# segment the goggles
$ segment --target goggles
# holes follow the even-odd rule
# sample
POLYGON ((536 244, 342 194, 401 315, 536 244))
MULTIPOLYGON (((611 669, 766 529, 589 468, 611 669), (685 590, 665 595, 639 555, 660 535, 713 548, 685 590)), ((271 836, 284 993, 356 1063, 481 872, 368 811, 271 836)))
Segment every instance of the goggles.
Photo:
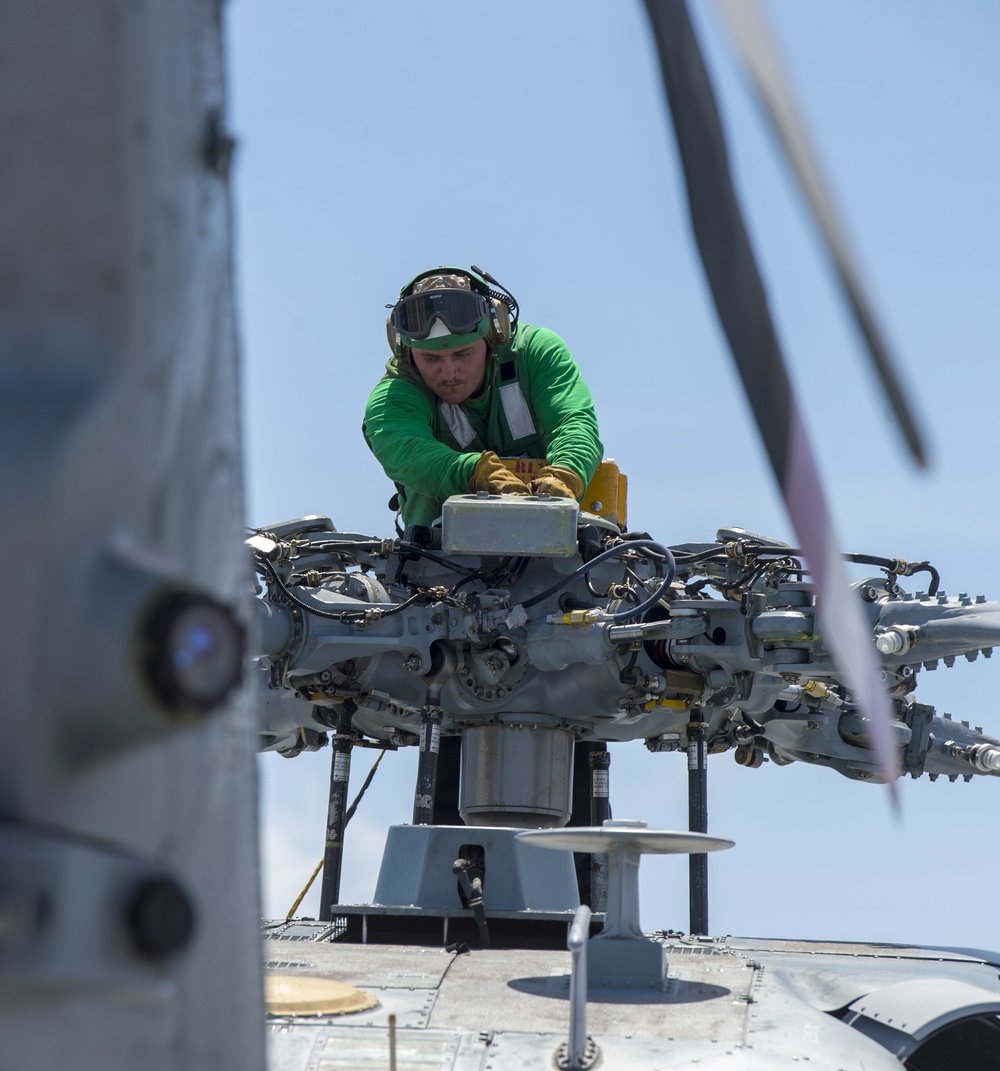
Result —
POLYGON ((401 298, 392 309, 391 318, 392 327, 401 335, 413 339, 423 339, 428 337, 435 319, 440 319, 453 334, 462 335, 478 332, 483 320, 490 316, 490 308, 486 298, 481 294, 464 290, 427 291, 401 298))

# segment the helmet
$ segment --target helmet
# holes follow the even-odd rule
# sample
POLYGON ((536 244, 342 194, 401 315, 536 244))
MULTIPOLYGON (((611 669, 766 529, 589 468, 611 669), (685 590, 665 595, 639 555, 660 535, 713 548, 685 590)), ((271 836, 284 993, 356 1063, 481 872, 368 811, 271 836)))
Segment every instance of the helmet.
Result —
POLYGON ((486 336, 491 326, 491 310, 488 297, 473 290, 471 277, 440 268, 419 276, 405 287, 392 310, 390 320, 402 343, 414 349, 438 350, 464 346, 486 336))
POLYGON ((392 308, 387 324, 390 346, 400 356, 404 348, 430 350, 458 348, 485 337, 492 348, 508 342, 513 332, 511 305, 516 312, 516 304, 501 286, 502 294, 491 290, 488 280, 496 282, 479 270, 440 266, 419 274, 401 290, 399 299, 392 308))

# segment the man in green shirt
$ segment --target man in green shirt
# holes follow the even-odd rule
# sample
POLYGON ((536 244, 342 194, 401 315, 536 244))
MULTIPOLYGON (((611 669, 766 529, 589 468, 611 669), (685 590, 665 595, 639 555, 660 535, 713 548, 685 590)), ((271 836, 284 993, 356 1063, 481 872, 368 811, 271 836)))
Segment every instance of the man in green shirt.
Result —
POLYGON ((580 500, 603 455, 592 397, 564 341, 552 331, 519 323, 517 303, 503 287, 480 269, 439 267, 420 274, 403 288, 386 324, 393 355, 367 403, 363 431, 366 441, 398 489, 403 524, 430 525, 439 515, 446 497, 483 490, 503 494, 546 494, 580 500), (526 482, 503 467, 499 457, 543 458, 546 464, 526 482))

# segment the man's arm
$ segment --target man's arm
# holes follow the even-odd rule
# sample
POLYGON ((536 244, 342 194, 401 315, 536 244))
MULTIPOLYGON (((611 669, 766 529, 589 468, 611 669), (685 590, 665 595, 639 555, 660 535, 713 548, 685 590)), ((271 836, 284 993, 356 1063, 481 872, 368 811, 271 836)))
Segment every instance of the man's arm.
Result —
POLYGON ((401 379, 386 378, 379 381, 369 398, 362 430, 368 444, 390 479, 412 490, 439 500, 468 492, 470 479, 480 456, 479 452, 461 453, 434 438, 432 401, 416 386, 401 379))
POLYGON ((568 468, 579 476, 586 488, 603 456, 603 445, 600 439, 593 399, 565 342, 555 333, 543 328, 536 328, 526 342, 523 365, 527 376, 526 388, 530 405, 538 420, 545 444, 547 464, 568 468))

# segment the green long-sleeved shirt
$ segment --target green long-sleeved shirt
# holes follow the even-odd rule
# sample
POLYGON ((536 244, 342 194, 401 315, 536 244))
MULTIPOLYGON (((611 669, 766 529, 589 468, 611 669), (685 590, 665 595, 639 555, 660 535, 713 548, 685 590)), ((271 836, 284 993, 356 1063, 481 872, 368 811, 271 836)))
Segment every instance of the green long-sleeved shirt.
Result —
POLYGON ((405 524, 430 524, 440 513, 443 500, 452 495, 468 493, 471 476, 482 451, 491 449, 501 456, 537 457, 574 471, 587 485, 604 453, 591 395, 564 341, 551 330, 521 324, 513 341, 499 348, 495 361, 496 375, 487 364, 488 387, 480 397, 454 406, 440 400, 424 383, 410 362, 393 357, 369 398, 362 429, 364 437, 390 479, 405 488, 399 497, 405 524), (519 404, 518 387, 528 410, 519 404))

